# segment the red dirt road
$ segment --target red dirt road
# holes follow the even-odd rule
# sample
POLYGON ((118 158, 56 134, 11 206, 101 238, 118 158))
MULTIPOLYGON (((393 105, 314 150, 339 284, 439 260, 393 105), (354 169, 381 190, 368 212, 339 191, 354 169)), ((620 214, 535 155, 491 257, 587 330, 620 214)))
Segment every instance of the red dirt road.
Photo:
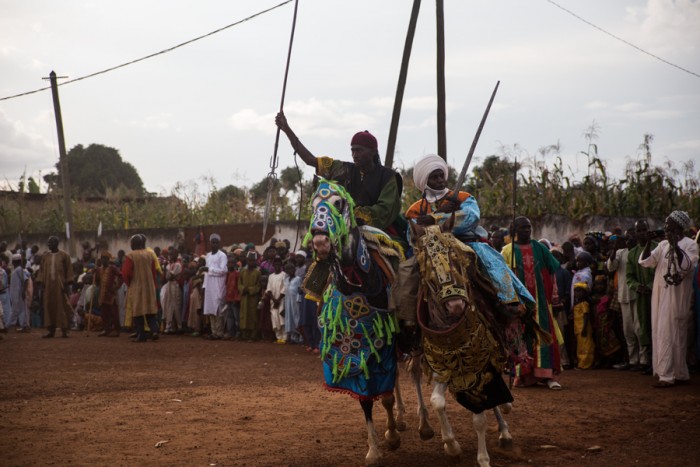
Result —
MULTIPOLYGON (((328 393, 322 387, 321 361, 300 346, 221 341, 213 342, 182 336, 164 336, 157 342, 134 344, 124 335, 119 338, 98 338, 95 333, 73 332, 69 338, 40 339, 40 331, 22 334, 11 331, 0 340, 0 445, 3 466, 65 465, 310 466, 362 466, 367 449, 365 424, 359 404, 347 396, 328 393)), ((493 466, 557 465, 614 466, 700 466, 700 378, 695 374, 692 384, 666 389, 652 389, 652 377, 612 370, 567 371, 561 380, 565 390, 555 392, 543 387, 514 389, 514 411, 507 417, 514 440, 513 451, 498 449, 495 419, 490 413, 487 442, 493 466)), ((381 443, 386 466, 453 466, 443 453, 439 436, 422 442, 417 434, 416 397, 404 372, 400 379, 407 405, 408 430, 402 433, 402 446, 394 452, 381 443)), ((476 439, 469 414, 449 397, 448 414, 464 453, 459 466, 476 464, 476 439)), ((374 413, 377 430, 383 432, 386 417, 378 403, 374 413)), ((431 411, 430 421, 438 433, 437 417, 431 411)), ((427 400, 431 388, 424 386, 427 400)))

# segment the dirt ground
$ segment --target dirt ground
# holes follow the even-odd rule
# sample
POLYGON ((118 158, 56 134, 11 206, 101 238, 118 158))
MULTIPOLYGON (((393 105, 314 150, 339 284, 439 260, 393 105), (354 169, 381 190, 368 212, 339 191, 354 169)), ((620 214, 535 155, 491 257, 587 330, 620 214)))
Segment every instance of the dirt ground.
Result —
MULTIPOLYGON (((69 338, 40 339, 39 329, 25 335, 11 330, 0 342, 0 450, 3 466, 41 465, 362 466, 367 449, 365 425, 359 404, 349 397, 323 390, 320 358, 306 352, 302 346, 206 340, 184 336, 164 336, 157 342, 134 344, 127 338, 98 338, 95 333, 73 332, 69 338)), ((568 371, 562 377, 563 390, 556 392, 543 387, 514 389, 514 411, 507 416, 515 446, 509 451, 498 448, 495 418, 489 413, 488 446, 493 466, 598 465, 688 466, 700 464, 700 377, 688 385, 665 389, 651 388, 652 376, 612 370, 568 371)), ((404 372, 400 380, 407 405, 407 425, 399 450, 391 451, 381 442, 386 466, 453 466, 443 452, 439 436, 422 442, 417 434, 416 397, 404 372)), ((476 441, 470 414, 449 398, 447 412, 464 452, 459 465, 475 465, 476 441)), ((376 427, 383 434, 386 416, 378 403, 374 412, 376 427)), ((438 432, 437 417, 431 412, 430 422, 438 432)))

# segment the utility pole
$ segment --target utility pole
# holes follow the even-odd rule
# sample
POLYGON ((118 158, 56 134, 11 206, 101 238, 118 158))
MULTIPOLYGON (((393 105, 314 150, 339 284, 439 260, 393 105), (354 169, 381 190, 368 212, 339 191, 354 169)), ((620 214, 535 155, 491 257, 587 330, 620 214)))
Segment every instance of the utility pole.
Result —
POLYGON ((391 168, 393 163, 398 127, 409 64, 413 41, 415 34, 417 20, 420 9, 421 0, 414 0, 413 6, 406 38, 395 99, 386 151, 385 162, 385 166, 391 168))
POLYGON ((60 103, 58 94, 57 77, 55 72, 51 71, 49 78, 42 79, 50 79, 57 130, 59 149, 59 159, 62 182, 64 209, 65 216, 66 234, 70 256, 75 259, 77 257, 75 239, 72 233, 72 213, 71 200, 70 181, 66 156, 66 151, 60 103))
POLYGON ((437 109, 438 155, 447 161, 446 123, 446 112, 445 73, 445 62, 444 21, 444 4, 443 0, 436 0, 436 18, 437 22, 436 26, 437 34, 437 109))

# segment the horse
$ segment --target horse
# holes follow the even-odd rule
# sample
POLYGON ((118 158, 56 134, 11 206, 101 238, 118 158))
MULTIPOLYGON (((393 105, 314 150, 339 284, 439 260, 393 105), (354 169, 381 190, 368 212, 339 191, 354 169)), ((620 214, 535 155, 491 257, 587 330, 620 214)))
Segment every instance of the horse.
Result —
POLYGON ((396 376, 398 368, 395 347, 398 324, 389 307, 390 287, 394 283, 396 266, 403 258, 402 248, 381 230, 366 225, 358 226, 354 216, 354 201, 344 187, 332 181, 321 178, 311 202, 312 212, 309 228, 303 244, 312 246, 315 261, 308 272, 303 285, 306 293, 320 300, 319 326, 322 332, 321 356, 323 363, 326 390, 349 394, 360 401, 367 427, 369 448, 365 458, 366 466, 381 465, 382 456, 372 418, 373 402, 379 398, 387 414, 387 429, 384 435, 390 450, 400 446, 400 437, 393 411, 396 376))
MULTIPOLYGON (((478 258, 474 250, 453 236, 451 232, 454 221, 453 216, 443 224, 423 227, 411 223, 412 235, 414 239, 416 259, 420 272, 420 281, 417 304, 417 320, 420 331, 424 362, 429 369, 433 380, 433 390, 430 401, 439 418, 445 453, 452 458, 459 458, 462 453, 445 413, 445 393, 448 388, 458 402, 473 413, 473 423, 478 439, 477 462, 481 467, 488 466, 490 462, 485 440, 486 428, 485 410, 492 408, 499 424, 499 443, 501 447, 512 447, 512 437, 502 413, 510 413, 513 398, 501 375, 508 362, 521 361, 527 357, 522 335, 523 324, 517 314, 499 303, 496 291, 489 279, 478 270, 478 258)), ((427 422, 422 400, 419 394, 420 438, 431 435, 432 429, 427 422)), ((420 372, 415 361, 408 367, 420 395, 420 372)))

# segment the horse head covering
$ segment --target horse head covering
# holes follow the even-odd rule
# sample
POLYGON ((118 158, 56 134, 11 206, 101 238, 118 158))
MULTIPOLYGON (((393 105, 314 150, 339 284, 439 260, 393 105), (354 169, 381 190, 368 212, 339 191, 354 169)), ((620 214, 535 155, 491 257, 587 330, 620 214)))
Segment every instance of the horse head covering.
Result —
POLYGON ((687 212, 678 210, 671 212, 671 214, 667 217, 672 220, 679 226, 684 230, 690 229, 691 222, 690 218, 687 212))
POLYGON ((415 186, 424 194, 427 200, 432 203, 445 196, 449 190, 445 188, 439 191, 434 190, 428 187, 428 179, 431 173, 436 170, 441 170, 447 180, 449 168, 446 161, 436 154, 428 154, 415 163, 413 171, 413 178, 415 186))

